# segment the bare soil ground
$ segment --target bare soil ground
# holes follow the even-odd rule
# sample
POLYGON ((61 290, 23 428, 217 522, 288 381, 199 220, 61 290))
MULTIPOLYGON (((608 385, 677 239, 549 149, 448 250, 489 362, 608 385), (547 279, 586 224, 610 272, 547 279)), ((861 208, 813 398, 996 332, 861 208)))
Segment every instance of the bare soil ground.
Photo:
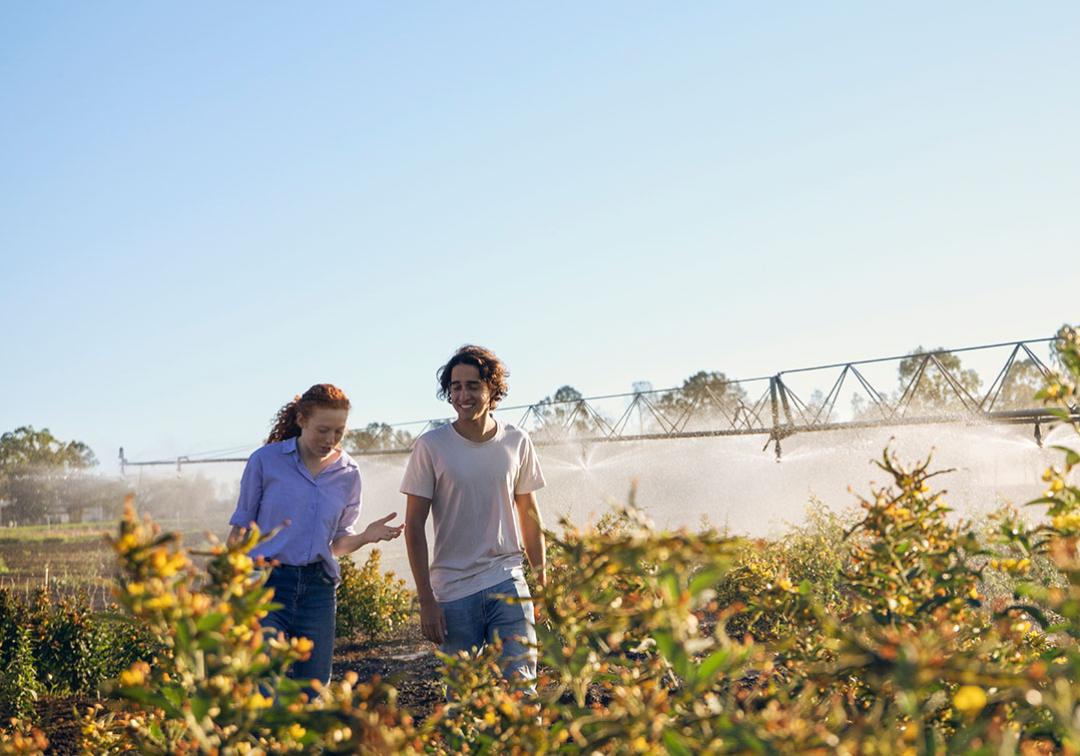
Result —
MULTIPOLYGON (((333 677, 338 680, 348 671, 355 671, 361 681, 369 681, 377 677, 393 685, 398 690, 398 704, 411 712, 418 723, 429 716, 436 705, 444 700, 439 675, 439 663, 434 654, 434 646, 422 638, 418 624, 410 624, 394 637, 380 641, 339 641, 335 649, 333 677)), ((36 707, 37 721, 49 740, 48 754, 78 754, 80 733, 79 716, 94 703, 93 699, 64 697, 40 700, 36 707)))
POLYGON ((338 680, 346 671, 355 671, 361 681, 369 681, 377 676, 397 689, 399 706, 409 710, 418 723, 429 716, 436 705, 445 700, 440 679, 440 663, 434 654, 435 646, 421 637, 419 625, 414 623, 406 626, 400 634, 384 641, 339 642, 335 651, 333 677, 338 680))

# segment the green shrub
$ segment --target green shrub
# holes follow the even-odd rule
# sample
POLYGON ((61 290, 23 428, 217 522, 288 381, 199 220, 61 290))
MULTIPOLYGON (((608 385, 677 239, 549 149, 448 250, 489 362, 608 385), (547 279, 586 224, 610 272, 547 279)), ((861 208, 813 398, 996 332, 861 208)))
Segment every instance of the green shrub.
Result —
POLYGON ((10 717, 26 717, 32 713, 33 703, 38 699, 39 687, 34 664, 31 632, 26 620, 26 606, 8 588, 0 588, 0 715, 5 720, 10 717))
POLYGON ((807 511, 805 524, 791 529, 781 540, 733 539, 737 547, 732 567, 716 585, 715 607, 727 617, 724 629, 731 637, 740 638, 748 634, 758 641, 776 640, 796 634, 805 634, 807 618, 787 615, 783 600, 778 604, 773 598, 785 595, 779 588, 805 585, 810 598, 830 614, 843 614, 848 611, 849 595, 841 590, 841 572, 851 555, 841 518, 816 501, 807 511))
POLYGON ((137 521, 129 500, 118 536, 111 540, 121 568, 115 595, 124 611, 154 632, 165 650, 152 664, 138 660, 118 676, 111 689, 121 701, 107 710, 99 706, 88 711, 83 720, 83 751, 97 753, 198 753, 202 754, 335 753, 414 753, 411 722, 394 708, 393 691, 382 684, 358 684, 355 672, 329 686, 288 677, 286 672, 295 661, 307 658, 313 647, 309 639, 266 634, 258 621, 273 607, 270 589, 265 586, 266 574, 247 553, 260 541, 261 535, 254 527, 242 542, 211 547, 205 571, 197 568, 175 534, 159 532, 156 527, 137 521), (308 701, 304 688, 309 683, 320 693, 316 701, 308 701))
POLYGON ((127 618, 111 613, 92 612, 87 596, 79 594, 57 596, 51 589, 39 588, 28 599, 8 589, 0 589, 0 714, 30 716, 33 702, 42 696, 96 695, 103 681, 114 678, 137 660, 151 660, 160 648, 146 628, 127 618))
POLYGON ((385 637, 405 624, 413 613, 414 593, 407 589, 404 579, 396 578, 393 572, 383 573, 381 569, 381 553, 379 549, 372 549, 362 567, 357 567, 351 558, 341 559, 341 580, 337 594, 336 637, 353 637, 361 633, 366 639, 377 639, 385 637))

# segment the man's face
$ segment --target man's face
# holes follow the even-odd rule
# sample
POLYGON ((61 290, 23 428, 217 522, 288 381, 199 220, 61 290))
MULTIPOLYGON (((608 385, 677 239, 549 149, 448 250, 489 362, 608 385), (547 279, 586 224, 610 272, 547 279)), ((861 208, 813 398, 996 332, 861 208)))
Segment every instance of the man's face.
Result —
POLYGON ((476 420, 489 410, 490 406, 491 393, 488 384, 482 380, 479 369, 475 365, 459 364, 452 367, 449 388, 450 402, 457 413, 460 420, 467 421, 476 420))

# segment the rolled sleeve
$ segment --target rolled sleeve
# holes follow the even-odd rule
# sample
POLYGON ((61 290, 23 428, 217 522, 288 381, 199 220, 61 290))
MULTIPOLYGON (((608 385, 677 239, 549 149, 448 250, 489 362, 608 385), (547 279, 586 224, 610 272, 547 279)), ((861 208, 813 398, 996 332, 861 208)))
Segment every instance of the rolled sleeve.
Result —
POLYGON ((355 527, 359 517, 362 505, 362 487, 359 475, 357 475, 349 500, 343 510, 333 537, 333 541, 345 535, 356 535, 355 527))
POLYGON ((250 457, 245 467, 240 484, 240 493, 236 509, 229 521, 229 525, 246 528, 258 518, 259 507, 263 492, 263 480, 261 455, 257 453, 250 457))

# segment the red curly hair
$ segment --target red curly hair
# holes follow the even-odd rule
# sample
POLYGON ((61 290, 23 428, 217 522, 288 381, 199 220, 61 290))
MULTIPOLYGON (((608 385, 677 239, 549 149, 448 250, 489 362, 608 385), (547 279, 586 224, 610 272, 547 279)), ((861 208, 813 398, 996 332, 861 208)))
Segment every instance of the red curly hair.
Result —
POLYGON ((491 396, 490 403, 492 408, 507 395, 509 372, 502 361, 492 352, 484 347, 473 345, 464 345, 457 350, 447 363, 437 370, 437 376, 440 386, 437 396, 444 401, 449 399, 452 368, 460 364, 474 365, 479 371, 481 378, 488 386, 491 396))
POLYGON ((314 409, 321 407, 325 408, 350 410, 351 405, 347 395, 339 388, 331 384, 324 383, 311 386, 304 394, 298 395, 278 411, 274 419, 272 429, 265 443, 272 443, 300 436, 301 429, 297 421, 300 416, 309 417, 314 409))

